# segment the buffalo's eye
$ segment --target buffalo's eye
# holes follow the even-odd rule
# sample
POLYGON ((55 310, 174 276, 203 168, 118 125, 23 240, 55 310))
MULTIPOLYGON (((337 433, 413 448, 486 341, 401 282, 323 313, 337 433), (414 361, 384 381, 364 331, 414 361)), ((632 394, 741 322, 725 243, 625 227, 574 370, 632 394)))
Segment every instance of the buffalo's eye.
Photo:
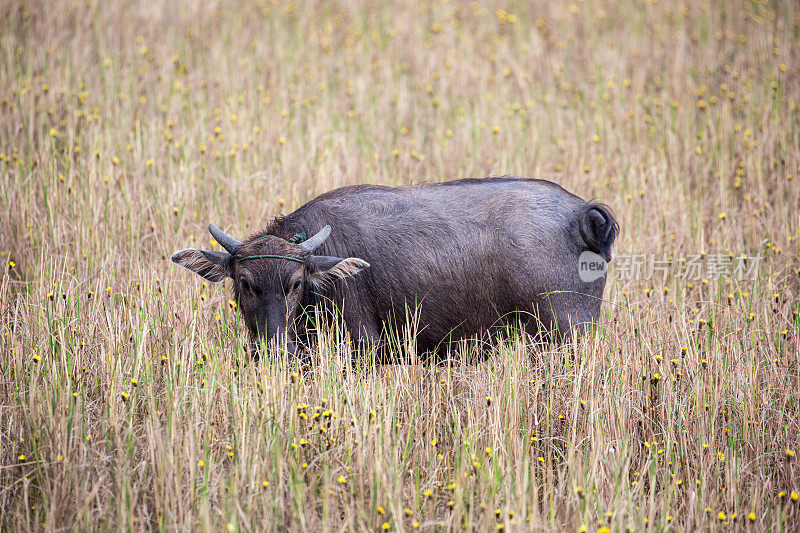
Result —
POLYGON ((294 292, 299 290, 301 286, 302 282, 302 280, 298 280, 293 284, 292 291, 294 292))
POLYGON ((241 291, 246 292, 250 291, 250 285, 247 280, 248 279, 242 278, 241 278, 239 284, 240 282, 240 287, 241 291))

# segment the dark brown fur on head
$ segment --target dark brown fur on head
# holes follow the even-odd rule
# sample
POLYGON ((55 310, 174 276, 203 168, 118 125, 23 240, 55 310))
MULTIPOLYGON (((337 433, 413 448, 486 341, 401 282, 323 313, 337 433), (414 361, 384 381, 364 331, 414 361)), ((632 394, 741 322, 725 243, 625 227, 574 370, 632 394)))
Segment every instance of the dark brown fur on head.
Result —
POLYGON ((191 249, 181 250, 172 255, 172 260, 212 281, 219 281, 227 277, 232 278, 234 285, 234 298, 253 340, 253 356, 259 358, 261 341, 265 340, 272 348, 285 348, 292 356, 298 353, 296 323, 304 303, 311 300, 312 288, 323 287, 332 280, 352 275, 369 265, 361 259, 313 255, 313 250, 326 240, 331 230, 328 225, 300 245, 273 233, 262 232, 243 242, 236 241, 211 224, 210 231, 217 235, 228 252, 206 251, 191 249))
POLYGON ((292 326, 297 315, 302 293, 305 274, 305 260, 309 254, 299 246, 279 237, 262 234, 244 242, 233 257, 233 266, 234 296, 253 340, 257 344, 261 338, 276 339, 281 344, 285 342, 291 354, 297 351, 293 332, 287 332, 292 326))

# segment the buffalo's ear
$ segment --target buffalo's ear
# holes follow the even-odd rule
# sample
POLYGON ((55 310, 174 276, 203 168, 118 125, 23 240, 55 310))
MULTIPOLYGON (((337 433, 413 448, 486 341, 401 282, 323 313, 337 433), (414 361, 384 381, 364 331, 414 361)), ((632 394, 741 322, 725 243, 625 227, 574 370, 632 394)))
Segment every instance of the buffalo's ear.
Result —
POLYGON ((342 279, 356 274, 362 270, 371 266, 365 260, 354 257, 343 259, 337 257, 312 255, 307 258, 306 262, 308 269, 307 281, 314 286, 322 286, 331 282, 337 279, 342 279))
POLYGON ((192 249, 185 249, 175 252, 170 259, 177 264, 186 268, 198 274, 209 281, 218 282, 228 277, 232 277, 232 257, 229 253, 223 252, 192 249))

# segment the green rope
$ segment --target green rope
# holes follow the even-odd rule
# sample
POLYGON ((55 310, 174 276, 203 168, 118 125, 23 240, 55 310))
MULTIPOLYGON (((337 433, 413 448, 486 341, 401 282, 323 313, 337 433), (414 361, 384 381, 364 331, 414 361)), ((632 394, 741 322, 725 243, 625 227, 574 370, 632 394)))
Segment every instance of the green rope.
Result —
POLYGON ((297 233, 288 239, 284 239, 280 237, 273 235, 266 235, 255 239, 251 242, 256 242, 267 239, 274 238, 281 240, 285 240, 290 243, 297 244, 301 243, 307 239, 306 232, 302 231, 304 232, 297 233))
POLYGON ((297 233, 287 241, 295 244, 299 244, 307 239, 306 232, 304 231, 299 233, 297 233))
MULTIPOLYGON (((245 260, 263 258, 271 258, 284 259, 304 264, 305 260, 286 256, 269 254, 267 255, 254 255, 237 258, 237 262, 245 260)), ((301 232, 296 234, 285 242, 296 244, 306 240, 306 232, 301 232)), ((253 240, 252 243, 272 238, 283 240, 282 238, 274 235, 266 235, 253 240)))
POLYGON ((240 261, 261 258, 275 258, 288 260, 300 263, 304 263, 306 261, 303 259, 295 258, 286 256, 278 255, 273 255, 270 254, 266 255, 255 255, 242 257, 235 260, 240 261))

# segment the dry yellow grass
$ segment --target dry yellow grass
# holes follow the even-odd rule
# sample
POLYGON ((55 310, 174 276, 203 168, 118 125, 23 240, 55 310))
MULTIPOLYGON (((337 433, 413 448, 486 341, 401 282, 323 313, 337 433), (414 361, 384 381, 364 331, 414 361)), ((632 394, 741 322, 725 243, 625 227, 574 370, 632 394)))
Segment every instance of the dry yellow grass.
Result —
POLYGON ((0 247, 4 267, 0 284, 0 529, 11 531, 67 529, 252 530, 363 530, 534 529, 798 529, 800 518, 798 311, 800 136, 800 10, 796 2, 546 2, 493 5, 444 1, 412 8, 401 2, 124 2, 11 0, 0 5, 0 247), (278 361, 250 364, 226 285, 210 286, 167 261, 174 249, 212 244, 204 226, 211 220, 239 237, 328 189, 351 183, 404 183, 508 174, 550 178, 586 198, 595 196, 613 207, 623 226, 617 251, 679 258, 702 252, 763 257, 757 280, 622 280, 611 271, 603 322, 595 334, 578 343, 535 352, 519 336, 501 344, 483 364, 350 367, 347 343, 332 329, 319 339, 319 365, 306 373, 278 361))

